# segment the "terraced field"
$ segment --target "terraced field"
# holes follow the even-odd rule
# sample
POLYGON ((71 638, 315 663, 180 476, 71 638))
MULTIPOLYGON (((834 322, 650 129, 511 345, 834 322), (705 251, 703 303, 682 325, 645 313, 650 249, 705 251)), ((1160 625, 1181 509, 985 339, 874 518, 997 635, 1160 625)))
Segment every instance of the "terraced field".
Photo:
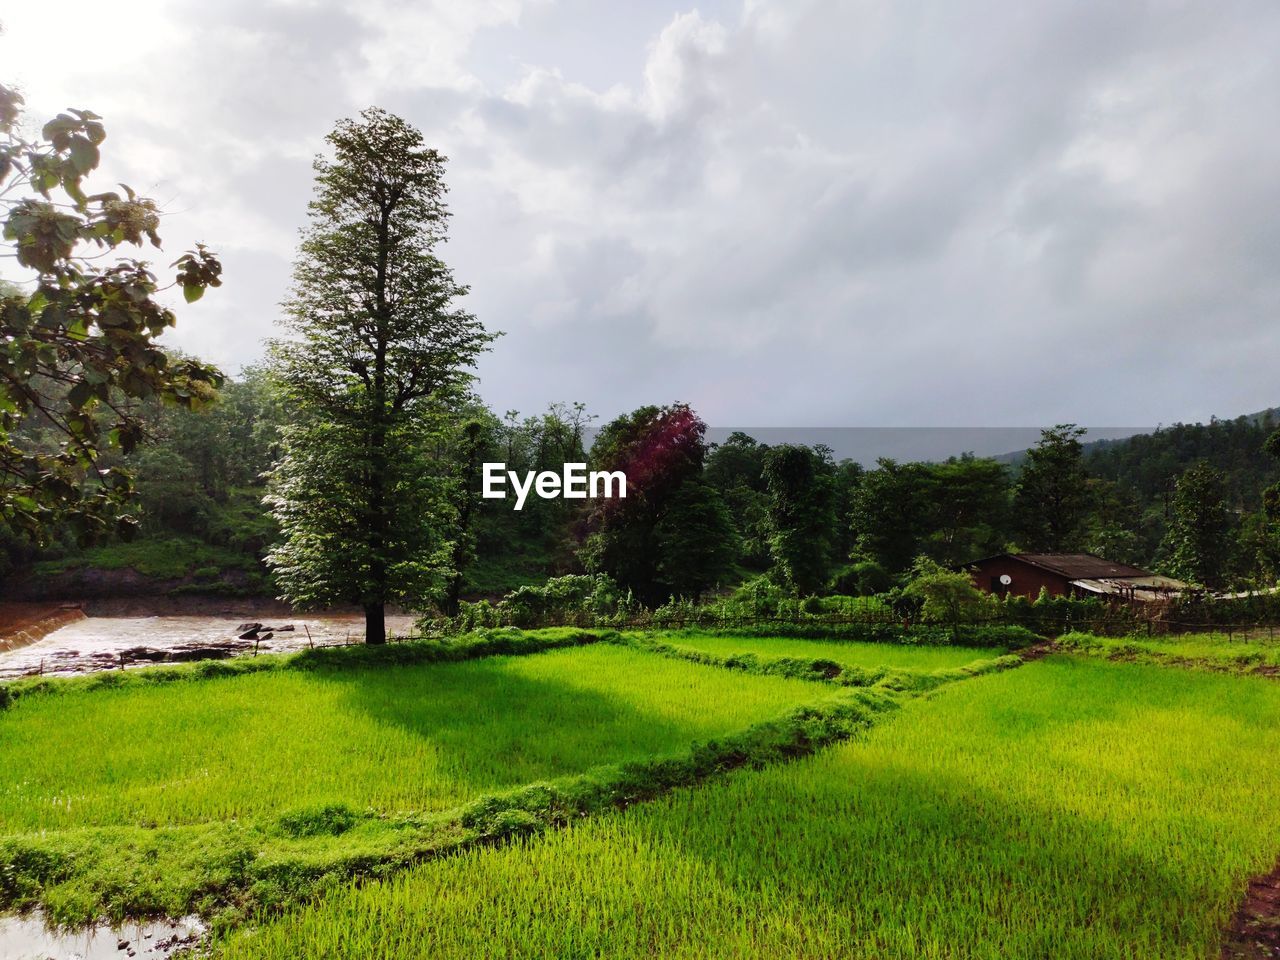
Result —
MULTIPOLYGON (((0 768, 12 773, 0 788, 0 907, 42 906, 58 920, 198 911, 215 925, 209 950, 223 958, 533 957, 1182 958, 1216 958, 1249 879, 1272 869, 1280 844, 1280 684, 1265 678, 1108 660, 1112 648, 1079 642, 1075 652, 1025 662, 1000 650, 687 633, 636 639, 566 629, 538 634, 498 631, 451 643, 306 654, 290 659, 154 671, 0 689, 0 768), (853 687, 842 674, 769 675, 777 658, 832 660, 860 673, 853 687)), ((1222 659, 1220 640, 1184 640, 1222 659)))
POLYGON ((795 764, 737 773, 727 780, 502 849, 477 850, 364 887, 340 891, 293 917, 230 940, 226 957, 396 957, 411 943, 430 943, 433 956, 934 957, 1212 958, 1247 877, 1272 865, 1280 843, 1280 684, 1053 658, 1012 672, 972 681, 910 705, 866 736, 795 764))

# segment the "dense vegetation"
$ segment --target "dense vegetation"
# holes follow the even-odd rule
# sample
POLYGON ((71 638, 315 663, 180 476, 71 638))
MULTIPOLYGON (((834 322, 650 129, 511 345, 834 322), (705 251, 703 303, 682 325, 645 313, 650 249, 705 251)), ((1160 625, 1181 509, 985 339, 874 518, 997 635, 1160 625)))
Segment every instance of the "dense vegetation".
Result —
MULTIPOLYGON (((207 402, 223 379, 212 366, 167 354, 155 341, 177 318, 158 298, 163 290, 151 265, 135 257, 144 244, 160 249, 160 211, 155 202, 128 188, 90 194, 89 175, 99 166, 106 130, 101 118, 91 111, 71 109, 49 120, 33 140, 26 135, 20 94, 0 83, 0 216, 10 256, 26 274, 24 286, 0 282, 0 530, 9 538, 45 543, 56 526, 70 530, 83 542, 114 530, 127 535, 133 526, 126 510, 133 492, 131 474, 113 468, 103 459, 113 451, 130 452, 145 438, 132 406, 152 398, 193 410, 207 402)), ((221 263, 200 245, 170 264, 177 269, 171 286, 181 288, 188 303, 200 298, 208 287, 220 286, 221 263)))
POLYGON ((16 774, 0 797, 0 907, 40 903, 58 919, 198 910, 219 922, 219 957, 395 956, 427 937, 441 956, 614 955, 932 956, 1205 957, 1213 953, 1245 879, 1273 862, 1280 769, 1272 745, 1280 726, 1280 687, 1263 680, 1091 659, 1109 657, 1246 672, 1274 662, 1274 654, 1206 635, 1155 646, 1072 635, 1063 645, 1088 657, 1057 656, 1027 664, 1000 651, 690 631, 629 636, 564 629, 531 634, 503 630, 442 642, 348 648, 0 686, 0 763, 16 774))
MULTIPOLYGON (((704 444, 700 420, 686 407, 648 408, 610 424, 588 451, 592 416, 580 405, 555 405, 539 417, 496 416, 472 399, 426 453, 451 488, 454 547, 430 604, 456 612, 459 598, 498 594, 581 570, 604 572, 641 606, 655 606, 674 596, 693 599, 763 575, 795 594, 873 595, 903 583, 920 555, 949 566, 1006 549, 1048 547, 1028 533, 1021 467, 966 456, 935 464, 882 461, 870 471, 808 448, 771 449, 740 434, 717 446, 704 444), (515 471, 557 470, 565 461, 628 469, 648 488, 619 511, 531 497, 519 513, 507 501, 479 499, 478 463, 502 461, 515 471), (678 459, 645 460, 679 416, 689 431, 678 459), (778 467, 789 457, 803 480, 767 471, 771 453, 778 467)), ((135 567, 171 591, 273 594, 275 588, 261 560, 279 533, 262 501, 264 477, 280 454, 281 406, 268 377, 251 369, 223 386, 219 400, 200 414, 152 403, 140 416, 163 445, 143 448, 123 461, 136 473, 142 532, 134 544, 78 547, 69 529, 41 552, 24 542, 8 541, 8 570, 33 569, 43 577, 75 570, 135 567)), ((1263 448, 1272 428, 1268 420, 1243 419, 1180 427, 1101 446, 1079 444, 1068 472, 1083 477, 1065 545, 1212 585, 1271 585, 1280 569, 1280 533, 1263 497, 1280 470, 1263 448)))
MULTIPOLYGON (((963 454, 938 463, 839 463, 824 446, 764 445, 741 433, 709 445, 706 424, 688 404, 645 405, 600 426, 582 405, 553 405, 543 416, 495 415, 472 391, 474 362, 494 338, 459 302, 467 291, 438 256, 447 220, 443 160, 405 120, 372 107, 328 136, 282 326, 266 366, 232 378, 153 342, 175 319, 146 263, 82 255, 157 240, 158 210, 145 198, 84 192, 106 133, 95 114, 71 110, 30 141, 19 136, 18 97, 0 86, 0 205, 26 284, 0 289, 0 573, 81 593, 92 576, 127 571, 170 593, 276 594, 298 606, 359 605, 366 614, 365 646, 133 670, 0 684, 0 912, 40 907, 54 923, 198 912, 215 923, 214 952, 228 958, 458 956, 662 956, 1203 958, 1213 954, 1246 879, 1273 864, 1280 809, 1280 664, 1274 644, 1207 635, 1170 641, 1068 632, 1054 651, 1039 637, 1069 627, 1133 632, 1140 608, 1072 598, 994 598, 975 589, 963 564, 1001 550, 1087 551, 1151 566, 1207 587, 1273 585, 1280 570, 1280 434, 1267 416, 1183 427, 1096 448, 1074 424, 1055 425, 1014 465, 963 454), (627 475, 624 499, 489 501, 478 495, 482 462, 525 473, 577 462, 627 475), (384 607, 409 606, 435 639, 386 645, 384 607)), ((1235 600, 1189 592, 1164 610, 1199 623, 1240 613, 1275 623, 1280 593, 1235 600)), ((201 247, 172 264, 188 303, 221 281, 219 261, 201 247)))

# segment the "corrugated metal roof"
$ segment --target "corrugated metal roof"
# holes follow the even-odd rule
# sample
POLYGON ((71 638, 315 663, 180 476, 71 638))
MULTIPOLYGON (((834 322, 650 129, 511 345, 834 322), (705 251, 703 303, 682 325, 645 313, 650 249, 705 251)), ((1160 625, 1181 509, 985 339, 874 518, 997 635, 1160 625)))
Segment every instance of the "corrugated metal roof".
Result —
POLYGON ((1095 579, 1081 579, 1072 581, 1072 585, 1092 593, 1111 595, 1133 595, 1141 599, 1147 599, 1179 592, 1186 588, 1187 584, 1171 578, 1160 576, 1152 576, 1143 578, 1095 579))
POLYGON ((1144 578, 1153 576, 1150 572, 1133 566, 1112 562, 1096 556, 1084 553, 1060 554, 1038 554, 1024 553, 1011 555, 1015 558, 1071 579, 1111 579, 1144 578))

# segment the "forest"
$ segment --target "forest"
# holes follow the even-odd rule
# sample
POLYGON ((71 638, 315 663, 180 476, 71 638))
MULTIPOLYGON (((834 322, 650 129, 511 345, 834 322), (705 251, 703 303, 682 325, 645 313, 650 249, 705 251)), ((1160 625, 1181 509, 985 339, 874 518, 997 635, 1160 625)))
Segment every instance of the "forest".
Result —
MULTIPOLYGON (((1264 447, 1276 426, 1271 414, 1173 426, 1120 441, 1091 442, 1072 428, 1047 430, 1039 450, 1012 463, 962 454, 933 464, 882 460, 868 468, 810 447, 766 446, 739 432, 718 445, 703 442, 705 426, 694 411, 680 404, 636 410, 601 426, 581 403, 554 403, 540 415, 496 414, 472 396, 450 417, 427 458, 458 520, 457 578, 442 581, 432 601, 440 610, 574 573, 607 573, 647 605, 727 591, 762 575, 798 596, 879 594, 902 581, 920 555, 952 568, 1004 550, 1089 552, 1200 582, 1207 573, 1177 550, 1186 520, 1206 527, 1214 585, 1271 586, 1280 570, 1280 535, 1265 503, 1280 466, 1264 447), (521 511, 479 496, 478 463, 500 460, 516 471, 559 470, 565 462, 586 461, 593 469, 627 467, 646 444, 679 436, 681 453, 651 476, 642 507, 605 519, 584 502, 530 497, 521 511), (1072 493, 1052 517, 1038 491, 1052 481, 1072 493), (1205 480, 1192 497, 1184 495, 1197 476, 1205 480)), ((271 596, 273 589, 264 559, 278 531, 264 498, 286 421, 278 391, 265 369, 251 368, 222 384, 216 401, 200 412, 153 402, 140 415, 154 441, 118 461, 136 473, 138 530, 134 538, 81 547, 69 527, 40 549, 11 536, 5 544, 5 576, 21 590, 24 569, 45 577, 88 569, 135 568, 164 591, 271 596)))

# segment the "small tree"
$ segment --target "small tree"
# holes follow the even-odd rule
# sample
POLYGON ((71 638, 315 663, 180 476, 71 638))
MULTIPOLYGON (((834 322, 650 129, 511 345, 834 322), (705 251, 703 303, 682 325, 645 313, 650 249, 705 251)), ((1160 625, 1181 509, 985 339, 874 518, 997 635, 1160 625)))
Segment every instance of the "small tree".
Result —
POLYGON ((954 633, 963 622, 976 619, 984 612, 990 600, 976 587, 968 574, 948 569, 923 555, 913 563, 911 579, 903 590, 905 595, 921 600, 921 617, 924 621, 949 625, 954 633))
MULTIPOLYGON (((155 299, 163 289, 146 261, 111 256, 123 247, 160 246, 158 206, 130 190, 88 194, 85 178, 98 167, 106 130, 96 113, 73 109, 45 123, 38 141, 20 135, 21 96, 0 84, 0 207, 4 239, 13 243, 16 264, 32 273, 28 284, 0 288, 0 520, 29 540, 45 541, 57 522, 67 522, 85 542, 107 532, 113 523, 126 535, 135 523, 125 512, 134 490, 129 472, 101 465, 105 451, 131 452, 147 436, 134 401, 153 399, 195 408, 212 398, 223 379, 216 369, 192 360, 171 358, 155 340, 176 322, 174 313, 155 299), (32 423, 55 439, 46 447, 32 441, 32 423)), ((220 282, 220 263, 200 246, 176 260, 176 281, 189 303, 220 282)))
POLYGON ((1172 575, 1211 588, 1219 587, 1225 582, 1232 546, 1234 519, 1225 499, 1225 475, 1202 460, 1184 472, 1177 482, 1172 504, 1172 514, 1162 549, 1167 559, 1165 565, 1172 575))
POLYGON ((422 135, 405 121, 380 109, 367 109, 358 120, 341 120, 327 139, 334 158, 316 158, 316 196, 310 205, 311 223, 303 236, 283 325, 296 338, 272 344, 273 370, 296 420, 284 434, 284 458, 274 474, 268 500, 280 525, 283 540, 267 556, 284 598, 303 606, 351 602, 364 608, 368 644, 385 642, 385 606, 393 601, 416 606, 439 592, 447 570, 452 513, 445 482, 429 458, 431 439, 444 427, 439 415, 471 379, 469 369, 493 337, 454 301, 466 293, 434 251, 446 234, 444 157, 424 145, 422 135))

